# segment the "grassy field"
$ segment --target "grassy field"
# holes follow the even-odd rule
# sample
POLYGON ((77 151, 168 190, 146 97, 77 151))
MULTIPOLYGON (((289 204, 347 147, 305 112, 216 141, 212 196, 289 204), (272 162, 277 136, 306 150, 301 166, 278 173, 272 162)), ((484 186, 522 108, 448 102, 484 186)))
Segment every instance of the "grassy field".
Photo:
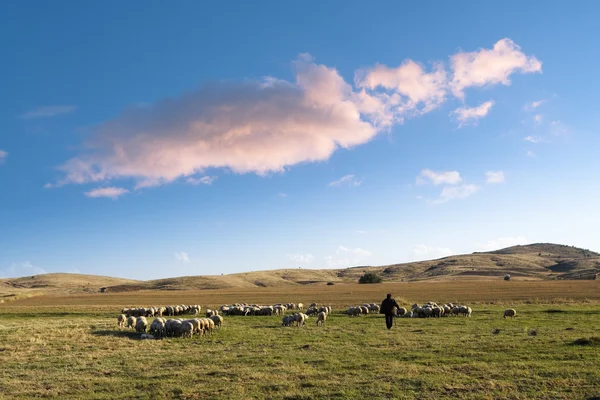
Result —
POLYGON ((42 296, 14 301, 0 306, 0 398, 167 398, 190 399, 215 398, 270 398, 301 399, 324 398, 506 399, 591 399, 600 397, 600 287, 598 282, 508 282, 465 282, 459 285, 437 284, 338 285, 324 288, 307 286, 294 293, 266 289, 232 293, 226 291, 150 292, 78 296, 42 296), (334 306, 334 314, 330 316, 325 327, 316 327, 314 317, 302 329, 280 327, 280 317, 225 317, 224 328, 211 337, 194 337, 190 339, 139 340, 136 333, 116 327, 116 316, 123 305, 142 306, 187 303, 217 305, 231 301, 270 303, 281 301, 316 301, 334 306), (347 305, 382 299, 387 290, 397 294, 404 304, 428 301, 459 301, 473 306, 473 318, 398 319, 396 327, 388 332, 380 315, 351 318, 339 313, 347 305), (502 313, 508 304, 519 311, 515 320, 503 320, 502 313))

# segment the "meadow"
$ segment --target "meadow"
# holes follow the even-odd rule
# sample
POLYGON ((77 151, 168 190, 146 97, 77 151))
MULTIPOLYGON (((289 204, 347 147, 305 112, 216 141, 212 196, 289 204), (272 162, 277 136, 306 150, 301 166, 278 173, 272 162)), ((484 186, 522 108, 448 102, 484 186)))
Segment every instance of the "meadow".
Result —
POLYGON ((295 290, 268 288, 240 291, 164 291, 66 296, 37 296, 0 305, 0 398, 94 398, 101 399, 134 398, 152 399, 257 398, 296 399, 332 398, 467 399, 600 399, 600 282, 567 281, 561 282, 460 282, 447 283, 314 286, 308 285, 295 290), (281 317, 225 317, 223 329, 212 336, 142 341, 133 331, 116 327, 116 319, 121 307, 191 303, 213 306, 236 301, 263 303, 313 301, 334 306, 325 327, 316 327, 314 317, 303 328, 281 327, 281 317), (345 307, 372 301, 380 302, 388 291, 394 293, 402 305, 425 301, 460 302, 473 307, 472 318, 458 317, 396 320, 396 326, 388 331, 380 314, 351 318, 341 313, 345 307), (514 319, 502 319, 503 309, 515 307, 519 315, 514 319))

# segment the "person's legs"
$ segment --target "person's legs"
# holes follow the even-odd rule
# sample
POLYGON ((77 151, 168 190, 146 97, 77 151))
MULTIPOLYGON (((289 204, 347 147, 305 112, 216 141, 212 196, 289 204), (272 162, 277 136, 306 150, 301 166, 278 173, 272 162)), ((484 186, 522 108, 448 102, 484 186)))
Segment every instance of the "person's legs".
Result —
POLYGON ((393 324, 393 316, 391 315, 386 314, 386 323, 387 329, 391 329, 391 328, 393 324))

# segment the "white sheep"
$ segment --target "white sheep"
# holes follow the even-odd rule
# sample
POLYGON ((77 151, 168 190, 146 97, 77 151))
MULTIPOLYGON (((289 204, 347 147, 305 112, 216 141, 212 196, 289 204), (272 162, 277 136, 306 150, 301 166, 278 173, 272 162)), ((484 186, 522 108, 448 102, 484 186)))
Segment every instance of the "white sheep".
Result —
POLYGON ((215 327, 216 328, 220 329, 222 325, 223 321, 223 319, 222 317, 218 315, 215 315, 210 317, 210 318, 213 322, 215 327))
POLYGON ((322 311, 317 315, 317 319, 316 324, 318 326, 322 325, 321 326, 325 324, 327 317, 327 313, 326 313, 323 311, 322 311))
POLYGON ((125 326, 127 319, 126 315, 124 314, 122 314, 118 316, 118 327, 121 328, 125 327, 125 326))

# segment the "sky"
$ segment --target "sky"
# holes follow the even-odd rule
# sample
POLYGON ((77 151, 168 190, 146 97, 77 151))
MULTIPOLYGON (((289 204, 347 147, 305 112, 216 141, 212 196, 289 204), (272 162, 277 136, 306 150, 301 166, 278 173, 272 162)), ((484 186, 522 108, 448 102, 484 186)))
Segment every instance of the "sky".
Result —
POLYGON ((52 2, 2 2, 0 12, 0 278, 55 272, 71 272, 141 279, 191 275, 213 275, 281 268, 340 268, 362 265, 383 265, 501 248, 518 244, 549 242, 600 250, 600 159, 599 116, 597 109, 600 29, 597 23, 600 2, 510 1, 501 2, 359 1, 163 2, 158 1, 52 2))

